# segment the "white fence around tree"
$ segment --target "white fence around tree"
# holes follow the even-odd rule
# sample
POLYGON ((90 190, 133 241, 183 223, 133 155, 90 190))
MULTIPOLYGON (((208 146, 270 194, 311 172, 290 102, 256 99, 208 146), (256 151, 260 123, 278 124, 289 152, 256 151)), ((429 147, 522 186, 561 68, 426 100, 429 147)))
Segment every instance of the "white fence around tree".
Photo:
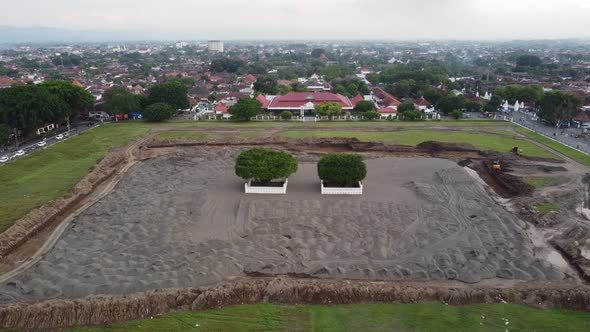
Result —
POLYGON ((363 193, 363 186, 361 182, 359 182, 359 187, 353 188, 354 187, 349 188, 339 187, 328 187, 324 186, 324 182, 322 180, 321 183, 321 194, 324 195, 362 195, 363 193))
POLYGON ((245 184, 245 193, 256 194, 286 194, 287 190, 288 180, 287 178, 282 186, 278 187, 252 186, 250 181, 246 183, 245 184))

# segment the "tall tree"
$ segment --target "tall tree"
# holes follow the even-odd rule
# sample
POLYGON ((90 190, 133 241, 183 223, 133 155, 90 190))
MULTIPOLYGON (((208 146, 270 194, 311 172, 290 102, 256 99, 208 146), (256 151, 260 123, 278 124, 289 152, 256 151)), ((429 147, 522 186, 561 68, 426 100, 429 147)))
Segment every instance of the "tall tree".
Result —
POLYGON ((187 94, 188 94, 188 90, 186 86, 182 83, 177 80, 174 80, 162 83, 152 86, 149 91, 148 104, 161 103, 161 102, 166 103, 173 107, 175 109, 186 109, 190 107, 187 94))
POLYGON ((88 91, 83 88, 66 81, 47 81, 38 85, 61 99, 69 106, 70 110, 69 115, 72 116, 82 111, 88 110, 92 105, 94 98, 88 91))
POLYGON ((255 91, 259 92, 263 94, 275 95, 279 93, 279 87, 277 83, 277 81, 275 77, 270 75, 263 75, 265 76, 260 76, 256 81, 253 86, 255 91))
POLYGON ((23 86, 15 86, 4 89, 0 89, 0 123, 4 123, 12 128, 16 128, 28 132, 46 123, 62 123, 66 118, 69 113, 69 107, 63 100, 45 89, 35 85, 25 85, 23 86))
POLYGON ((364 101, 359 101, 355 106, 353 110, 355 112, 363 113, 373 111, 375 111, 376 108, 374 103, 372 101, 368 101, 362 100, 364 101))
POLYGON ((133 94, 123 87, 119 86, 115 86, 105 92, 103 98, 105 102, 105 109, 108 113, 113 114, 127 114, 137 112, 141 112, 142 108, 140 98, 133 94))
POLYGON ((255 99, 251 98, 240 98, 238 102, 229 108, 228 111, 232 116, 232 118, 241 121, 248 121, 255 116, 261 111, 262 107, 261 103, 255 99))
POLYGON ((454 110, 460 110, 464 108, 465 106, 466 98, 461 95, 456 96, 453 94, 449 94, 441 98, 441 99, 438 104, 439 109, 444 113, 446 114, 451 112, 454 110))
POLYGON ((575 96, 557 91, 553 91, 545 94, 540 103, 539 117, 558 126, 565 122, 570 121, 574 113, 580 104, 580 100, 575 96))
POLYGON ((338 103, 328 102, 324 103, 318 104, 314 107, 316 113, 322 116, 328 116, 331 118, 336 115, 337 115, 341 114, 342 110, 342 105, 338 103))

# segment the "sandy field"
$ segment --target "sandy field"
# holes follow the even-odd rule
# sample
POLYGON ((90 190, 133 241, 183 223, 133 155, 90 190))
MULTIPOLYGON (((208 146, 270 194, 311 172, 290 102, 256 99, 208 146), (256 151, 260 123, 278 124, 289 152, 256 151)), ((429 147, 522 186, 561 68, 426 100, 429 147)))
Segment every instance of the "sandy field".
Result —
POLYGON ((564 267, 550 263, 539 251, 525 230, 525 223, 499 205, 489 196, 480 182, 455 163, 446 159, 386 157, 367 159, 368 176, 364 183, 365 195, 354 197, 321 195, 313 156, 301 156, 299 171, 289 179, 288 195, 243 195, 243 181, 233 174, 234 161, 239 151, 233 148, 199 147, 182 149, 175 154, 146 161, 134 166, 113 192, 78 217, 47 256, 28 271, 0 286, 0 303, 41 300, 59 297, 78 297, 93 294, 120 294, 174 287, 191 287, 211 284, 230 277, 253 273, 271 274, 294 273, 310 275, 314 277, 381 280, 438 280, 449 279, 472 282, 495 278, 534 280, 561 280, 565 278, 564 267))

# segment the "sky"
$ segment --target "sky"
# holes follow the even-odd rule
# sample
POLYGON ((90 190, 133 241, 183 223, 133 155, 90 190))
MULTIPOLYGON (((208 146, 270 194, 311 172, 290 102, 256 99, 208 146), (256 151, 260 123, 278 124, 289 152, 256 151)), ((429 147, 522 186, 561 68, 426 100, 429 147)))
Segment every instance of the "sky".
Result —
POLYGON ((158 38, 177 39, 293 39, 298 40, 321 39, 391 39, 396 40, 431 39, 480 39, 491 40, 526 39, 590 38, 590 0, 159 0, 0 0, 0 25, 18 27, 47 27, 94 31, 119 31, 123 33, 140 33, 158 38))

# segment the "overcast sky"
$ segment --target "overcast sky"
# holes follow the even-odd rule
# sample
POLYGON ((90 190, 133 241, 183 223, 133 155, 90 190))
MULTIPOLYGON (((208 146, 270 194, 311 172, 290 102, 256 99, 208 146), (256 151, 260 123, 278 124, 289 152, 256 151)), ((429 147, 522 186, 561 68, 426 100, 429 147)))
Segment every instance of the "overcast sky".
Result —
POLYGON ((347 39, 533 39, 556 38, 590 38, 590 0, 157 0, 0 0, 0 25, 23 27, 52 27, 82 30, 127 30, 135 33, 141 31, 172 39, 347 39))

